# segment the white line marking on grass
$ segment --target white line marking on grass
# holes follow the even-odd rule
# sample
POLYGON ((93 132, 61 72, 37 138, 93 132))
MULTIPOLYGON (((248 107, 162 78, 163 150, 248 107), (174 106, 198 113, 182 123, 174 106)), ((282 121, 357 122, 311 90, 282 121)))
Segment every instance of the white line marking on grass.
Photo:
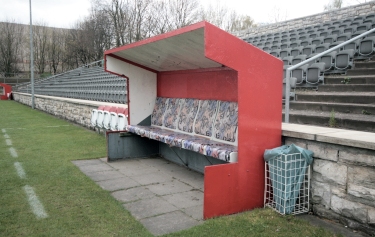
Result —
POLYGON ((2 132, 5 133, 6 133, 6 129, 2 129, 2 132))
POLYGON ((17 158, 18 156, 17 152, 16 151, 12 146, 11 148, 9 148, 10 153, 12 157, 17 158))
POLYGON ((7 139, 9 139, 10 138, 8 134, 4 134, 4 138, 7 139))
POLYGON ((6 143, 8 146, 12 146, 12 141, 10 139, 6 139, 6 143))
POLYGON ((42 204, 35 193, 33 188, 28 185, 24 186, 24 188, 27 195, 29 203, 33 213, 34 213, 37 218, 37 219, 41 219, 49 217, 48 216, 48 214, 46 213, 42 204))
POLYGON ((25 179, 26 178, 26 174, 21 164, 22 163, 16 162, 15 161, 14 165, 18 175, 21 179, 25 179))

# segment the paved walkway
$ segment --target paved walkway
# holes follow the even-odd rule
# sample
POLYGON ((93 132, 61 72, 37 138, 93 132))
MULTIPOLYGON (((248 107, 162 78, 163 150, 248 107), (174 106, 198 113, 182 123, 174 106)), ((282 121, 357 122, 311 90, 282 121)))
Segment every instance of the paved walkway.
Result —
MULTIPOLYGON (((160 158, 148 158, 121 160, 109 163, 104 158, 92 160, 81 160, 72 162, 80 168, 80 170, 88 176, 104 189, 110 191, 113 197, 122 202, 124 207, 154 235, 160 235, 171 233, 190 228, 203 222, 203 175, 180 166, 160 158)), ((359 237, 366 236, 344 227, 340 224, 330 221, 321 219, 316 216, 310 215, 298 215, 296 216, 307 221, 311 224, 325 228, 336 234, 340 234, 349 237, 359 237)))
POLYGON ((124 207, 154 235, 160 235, 174 232, 190 228, 203 222, 203 175, 167 161, 167 160, 159 158, 148 158, 123 160, 107 163, 106 158, 101 159, 72 161, 84 173, 104 189, 110 191, 113 197, 122 202, 124 207))

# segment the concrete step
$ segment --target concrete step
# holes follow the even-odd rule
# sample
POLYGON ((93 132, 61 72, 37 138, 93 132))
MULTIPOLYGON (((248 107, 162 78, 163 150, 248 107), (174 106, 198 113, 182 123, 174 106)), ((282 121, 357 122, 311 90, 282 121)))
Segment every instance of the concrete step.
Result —
MULTIPOLYGON (((375 121, 374 116, 362 115, 356 114, 352 114, 334 113, 334 119, 336 123, 336 127, 340 128, 357 130, 360 131, 375 132, 375 121)), ((329 122, 331 117, 331 112, 320 112, 308 110, 307 111, 293 110, 289 111, 289 122, 292 123, 303 124, 307 124, 321 126, 329 126, 329 122)), ((283 112, 283 121, 284 119, 284 110, 283 112)))
POLYGON ((349 78, 349 76, 358 75, 375 75, 375 68, 355 68, 353 69, 347 70, 347 74, 346 74, 349 78))
POLYGON ((353 76, 342 75, 338 76, 325 76, 325 84, 343 84, 342 81, 344 81, 345 78, 350 78, 350 82, 347 84, 375 84, 375 75, 365 75, 353 76))
POLYGON ((330 84, 320 85, 318 89, 320 93, 321 92, 375 92, 375 84, 352 84, 348 83, 350 84, 330 84))
POLYGON ((355 61, 355 66, 353 67, 357 69, 360 68, 375 68, 375 61, 357 61, 356 63, 355 61))
POLYGON ((360 114, 367 115, 370 117, 372 116, 375 122, 375 104, 358 104, 344 103, 346 104, 338 103, 316 102, 295 101, 291 101, 290 105, 290 109, 293 110, 313 110, 317 112, 317 113, 324 112, 330 112, 333 110, 336 112, 350 114, 360 114))
POLYGON ((308 91, 304 92, 297 92, 296 99, 298 101, 320 102, 341 103, 367 104, 374 104, 375 102, 375 92, 325 92, 311 91, 308 91))

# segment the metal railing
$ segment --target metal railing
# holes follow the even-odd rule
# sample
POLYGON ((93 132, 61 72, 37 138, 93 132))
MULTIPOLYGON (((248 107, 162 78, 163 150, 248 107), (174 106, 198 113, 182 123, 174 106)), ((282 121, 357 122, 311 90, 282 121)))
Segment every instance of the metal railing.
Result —
POLYGON ((290 91, 290 83, 291 71, 300 67, 308 63, 325 55, 342 47, 350 43, 360 39, 367 35, 372 33, 375 32, 375 28, 372 29, 359 35, 340 44, 327 50, 312 57, 308 59, 290 67, 286 69, 286 88, 285 95, 286 93, 285 104, 285 117, 284 121, 285 123, 289 123, 289 119, 290 91))

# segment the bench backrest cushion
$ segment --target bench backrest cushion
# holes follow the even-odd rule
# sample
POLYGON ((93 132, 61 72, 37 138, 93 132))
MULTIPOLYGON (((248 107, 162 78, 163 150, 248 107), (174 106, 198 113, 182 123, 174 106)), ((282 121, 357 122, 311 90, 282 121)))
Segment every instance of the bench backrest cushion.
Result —
POLYGON ((195 99, 181 99, 181 110, 178 121, 178 130, 190 133, 194 132, 193 131, 193 127, 195 119, 196 116, 199 108, 199 100, 195 99))
POLYGON ((178 98, 169 98, 168 105, 164 115, 164 126, 171 129, 176 129, 177 127, 177 121, 180 109, 180 99, 178 98))
POLYGON ((164 114, 166 110, 167 106, 167 102, 169 101, 169 98, 159 97, 157 97, 151 118, 151 124, 157 126, 162 126, 163 124, 163 120, 164 114))
POLYGON ((214 127, 215 131, 214 137, 217 139, 230 142, 235 142, 236 140, 236 134, 238 126, 238 103, 236 102, 221 101, 219 107, 216 117, 215 123, 214 127))
POLYGON ((200 107, 198 111, 194 127, 194 131, 196 134, 203 135, 208 137, 212 137, 213 124, 216 113, 217 105, 218 101, 214 100, 202 100, 201 103, 200 107))

